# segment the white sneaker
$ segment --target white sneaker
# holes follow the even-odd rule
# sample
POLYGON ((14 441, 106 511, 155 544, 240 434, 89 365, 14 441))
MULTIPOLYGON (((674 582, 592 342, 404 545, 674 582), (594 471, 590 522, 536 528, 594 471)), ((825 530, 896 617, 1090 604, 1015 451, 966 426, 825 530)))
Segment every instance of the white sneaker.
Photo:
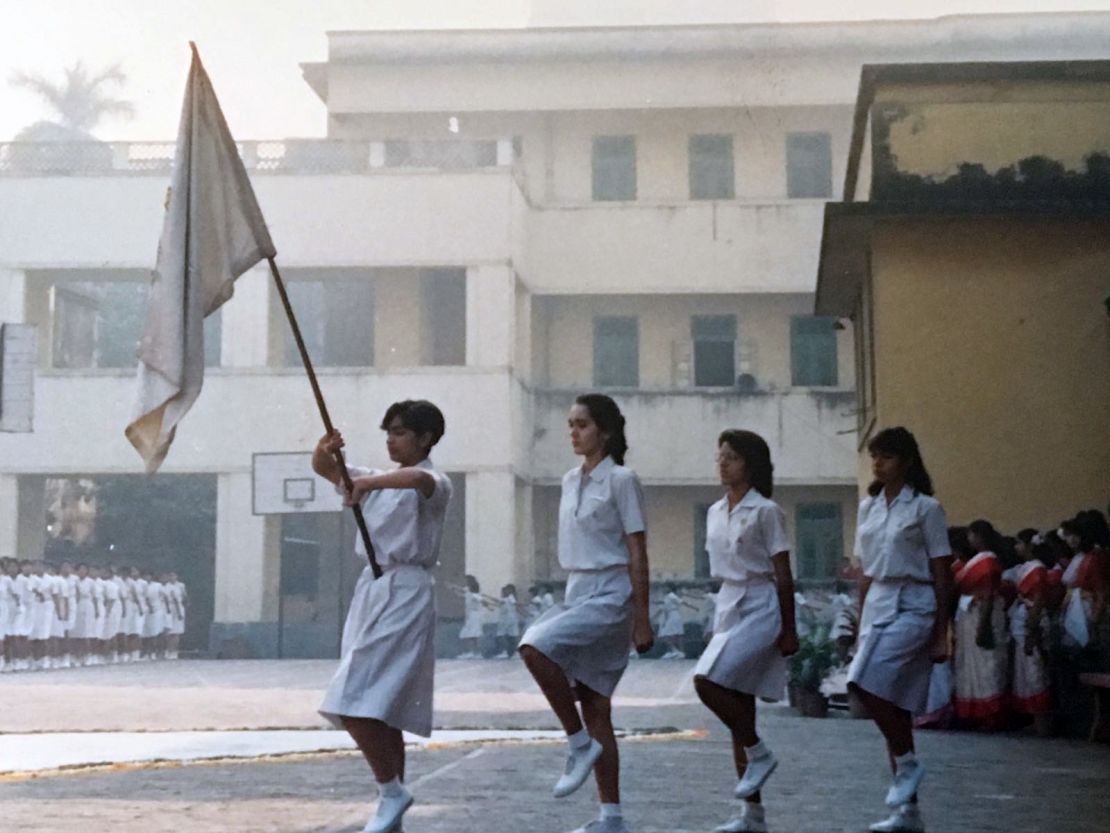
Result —
POLYGON ((740 813, 714 829, 714 833, 767 833, 767 827, 762 806, 745 802, 742 807, 740 813))
POLYGON ((380 796, 375 816, 365 825, 362 833, 398 833, 404 814, 415 801, 412 795, 403 785, 401 794, 392 797, 380 796))
POLYGON ((925 773, 925 767, 915 758, 897 764, 893 782, 885 798, 885 803, 892 808, 907 806, 917 791, 925 773))
POLYGON ((594 765, 601 756, 603 749, 599 742, 591 738, 589 745, 577 750, 572 750, 568 756, 564 774, 558 780, 553 791, 554 797, 559 798, 568 796, 581 787, 588 777, 594 765))
POLYGON ((604 819, 594 819, 582 827, 576 829, 571 833, 631 833, 630 829, 625 823, 623 817, 612 817, 604 819))
POLYGON ((916 804, 904 804, 896 809, 891 816, 884 820, 868 826, 871 833, 924 833, 925 827, 918 808, 916 804))
POLYGON ((743 776, 738 782, 734 791, 735 798, 744 799, 749 798, 759 791, 778 766, 777 757, 768 749, 765 754, 757 757, 749 756, 747 765, 743 776))

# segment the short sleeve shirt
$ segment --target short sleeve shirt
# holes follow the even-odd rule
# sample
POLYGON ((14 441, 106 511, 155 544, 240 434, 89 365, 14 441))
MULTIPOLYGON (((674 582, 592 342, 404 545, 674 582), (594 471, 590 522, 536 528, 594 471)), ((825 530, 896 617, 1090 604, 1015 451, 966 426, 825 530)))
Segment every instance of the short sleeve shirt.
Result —
POLYGON ((908 484, 888 507, 884 493, 865 498, 860 504, 857 525, 855 551, 861 562, 864 575, 875 580, 928 582, 932 580, 929 559, 951 555, 944 510, 935 498, 913 491, 908 484))
MULTIPOLYGON (((415 466, 428 471, 436 481, 433 493, 427 497, 415 489, 384 489, 372 491, 365 496, 361 504, 377 561, 383 568, 400 565, 413 565, 428 569, 434 568, 438 562, 447 507, 452 494, 452 486, 449 476, 435 469, 431 458, 426 458, 415 466)), ((381 474, 381 470, 353 467, 348 467, 352 477, 381 474)), ((356 536, 355 552, 362 557, 367 557, 361 536, 356 536)))
POLYGON ((643 491, 635 472, 606 457, 585 477, 580 466, 563 476, 559 518, 558 553, 560 565, 565 569, 575 571, 593 571, 628 565, 629 553, 624 541, 624 536, 646 531, 643 491))
POLYGON ((711 574, 714 578, 738 583, 774 578, 772 556, 790 549, 785 523, 785 514, 779 505, 752 488, 730 511, 727 495, 711 506, 707 512, 706 533, 706 550, 709 556, 711 574))

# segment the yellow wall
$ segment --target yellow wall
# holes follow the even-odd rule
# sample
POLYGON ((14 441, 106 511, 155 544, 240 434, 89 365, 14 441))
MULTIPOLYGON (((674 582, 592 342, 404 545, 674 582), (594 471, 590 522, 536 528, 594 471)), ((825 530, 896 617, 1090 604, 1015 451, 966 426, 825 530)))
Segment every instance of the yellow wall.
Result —
MULTIPOLYGON (((691 338, 691 315, 736 315, 742 361, 750 361, 750 366, 738 368, 738 372, 751 372, 763 390, 772 385, 781 390, 791 387, 790 317, 812 314, 812 298, 806 295, 751 295, 547 296, 535 308, 547 325, 535 328, 534 336, 548 357, 541 367, 534 368, 540 385, 561 388, 591 387, 593 380, 593 320, 595 316, 623 315, 639 317, 640 388, 672 388, 676 386, 675 356, 691 338)), ((850 332, 845 330, 838 333, 838 388, 852 388, 854 379, 854 362, 850 332)))
POLYGON ((1104 302, 1110 294, 1110 220, 998 218, 887 221, 876 228, 872 244, 878 427, 903 424, 915 433, 951 523, 964 523, 983 516, 1010 533, 1024 526, 1046 527, 1086 507, 1105 508, 1110 490, 1110 322, 1104 302))

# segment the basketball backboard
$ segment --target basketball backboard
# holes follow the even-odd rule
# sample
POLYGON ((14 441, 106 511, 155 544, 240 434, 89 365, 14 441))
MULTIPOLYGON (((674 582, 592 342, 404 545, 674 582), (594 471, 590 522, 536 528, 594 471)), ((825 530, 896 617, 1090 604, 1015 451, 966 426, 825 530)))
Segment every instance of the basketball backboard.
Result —
POLYGON ((253 504, 253 515, 325 512, 337 512, 343 509, 342 500, 332 483, 316 475, 311 466, 312 455, 308 452, 254 453, 252 468, 253 504))

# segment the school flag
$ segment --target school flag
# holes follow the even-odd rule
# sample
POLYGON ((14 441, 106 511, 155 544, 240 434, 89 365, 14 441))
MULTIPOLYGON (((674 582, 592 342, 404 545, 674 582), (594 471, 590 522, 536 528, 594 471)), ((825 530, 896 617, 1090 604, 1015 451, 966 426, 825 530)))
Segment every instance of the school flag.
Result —
POLYGON ((200 394, 204 373, 203 319, 232 297, 235 279, 264 258, 272 258, 276 253, 243 164, 194 44, 179 130, 172 176, 143 335, 138 352, 138 392, 132 420, 124 432, 144 460, 148 474, 156 471, 165 457, 178 425, 200 394))

